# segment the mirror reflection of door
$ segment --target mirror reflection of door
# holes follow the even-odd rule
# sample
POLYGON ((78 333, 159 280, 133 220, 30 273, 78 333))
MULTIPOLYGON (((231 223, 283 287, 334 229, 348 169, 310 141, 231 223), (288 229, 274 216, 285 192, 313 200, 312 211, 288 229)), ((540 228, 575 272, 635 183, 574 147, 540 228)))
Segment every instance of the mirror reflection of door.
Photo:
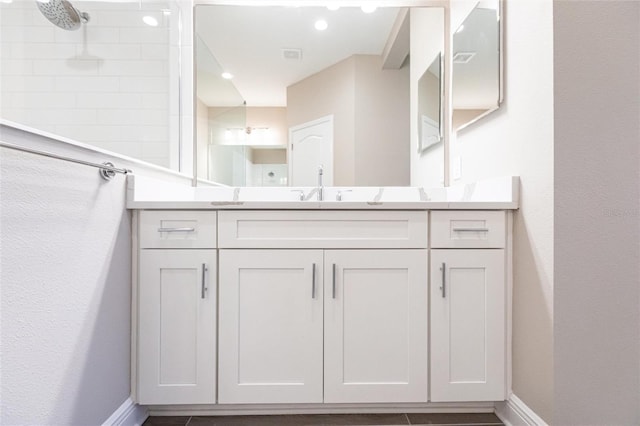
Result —
POLYGON ((328 186, 333 185, 333 116, 328 116, 293 127, 289 129, 290 139, 289 163, 290 167, 290 181, 292 186, 318 186, 318 167, 323 166, 323 185, 328 186))

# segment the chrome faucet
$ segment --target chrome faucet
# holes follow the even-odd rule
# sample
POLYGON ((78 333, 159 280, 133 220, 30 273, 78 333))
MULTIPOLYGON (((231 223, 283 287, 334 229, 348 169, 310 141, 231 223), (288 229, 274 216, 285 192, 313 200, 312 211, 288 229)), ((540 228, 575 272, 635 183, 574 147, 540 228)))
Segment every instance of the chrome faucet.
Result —
POLYGON ((318 168, 318 181, 317 196, 317 200, 319 201, 323 201, 323 194, 324 190, 323 183, 323 165, 319 165, 318 168))

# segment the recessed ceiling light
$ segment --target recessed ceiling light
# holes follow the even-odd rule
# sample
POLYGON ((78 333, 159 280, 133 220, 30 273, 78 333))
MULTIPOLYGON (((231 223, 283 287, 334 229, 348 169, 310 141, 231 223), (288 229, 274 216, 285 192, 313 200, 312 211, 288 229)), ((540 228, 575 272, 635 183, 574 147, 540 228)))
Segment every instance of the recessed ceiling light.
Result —
POLYGON ((323 31, 327 29, 328 28, 328 24, 326 20, 320 19, 321 20, 317 20, 314 25, 316 30, 321 31, 323 31))
POLYGON ((234 78, 234 75, 228 72, 224 72, 221 74, 222 78, 229 80, 234 78))
POLYGON ((457 34, 458 33, 462 32, 464 29, 464 24, 462 24, 456 31, 455 33, 457 34))
POLYGON ((144 16, 142 19, 144 23, 150 26, 155 27, 159 24, 157 19, 151 16, 144 16))
POLYGON ((377 7, 372 5, 365 5, 367 6, 362 6, 361 9, 364 13, 372 13, 376 11, 377 9, 377 7))
POLYGON ((340 9, 340 5, 336 3, 332 3, 327 6, 327 9, 331 11, 335 11, 339 9, 340 9))

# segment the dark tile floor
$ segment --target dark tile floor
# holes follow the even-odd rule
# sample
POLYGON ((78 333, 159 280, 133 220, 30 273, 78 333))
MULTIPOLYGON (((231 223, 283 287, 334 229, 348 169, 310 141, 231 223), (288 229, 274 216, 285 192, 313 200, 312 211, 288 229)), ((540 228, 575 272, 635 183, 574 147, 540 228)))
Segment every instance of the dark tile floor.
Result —
POLYGON ((464 425, 485 426, 504 425, 496 415, 491 413, 478 413, 476 414, 358 414, 338 415, 334 414, 322 415, 286 415, 258 416, 222 416, 200 417, 196 416, 166 417, 153 416, 148 418, 142 426, 354 426, 358 425, 363 426, 383 425, 387 426, 406 425, 464 425))

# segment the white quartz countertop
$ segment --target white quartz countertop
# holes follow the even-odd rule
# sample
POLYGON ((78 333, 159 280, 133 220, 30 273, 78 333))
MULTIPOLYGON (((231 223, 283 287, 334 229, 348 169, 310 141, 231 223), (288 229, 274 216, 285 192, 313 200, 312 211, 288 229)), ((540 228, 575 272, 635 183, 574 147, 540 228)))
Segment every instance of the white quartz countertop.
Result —
POLYGON ((194 187, 175 184, 130 174, 127 178, 127 209, 145 209, 234 210, 288 210, 292 209, 313 210, 452 210, 517 209, 519 198, 519 178, 510 176, 485 180, 470 184, 441 188, 427 189, 420 187, 323 187, 323 201, 318 201, 317 188, 309 187, 224 187, 202 186, 194 187), (300 200, 301 194, 305 200, 300 200))

